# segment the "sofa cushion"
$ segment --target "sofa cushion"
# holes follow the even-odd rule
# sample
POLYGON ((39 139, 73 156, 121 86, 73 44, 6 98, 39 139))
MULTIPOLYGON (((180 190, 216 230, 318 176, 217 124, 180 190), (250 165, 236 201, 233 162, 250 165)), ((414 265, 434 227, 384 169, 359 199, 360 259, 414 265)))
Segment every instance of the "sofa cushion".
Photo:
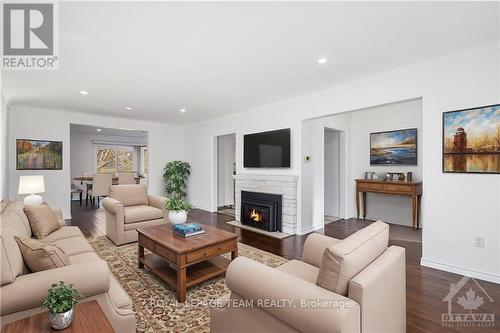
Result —
POLYGON ((377 221, 326 249, 325 249, 316 283, 320 286, 342 295, 347 295, 349 280, 361 271, 385 251, 388 247, 389 231, 389 226, 381 221, 377 221))
POLYGON ((64 226, 46 236, 45 238, 41 239, 43 242, 48 243, 66 238, 79 236, 80 237, 84 237, 82 233, 78 227, 76 226, 64 226))
POLYGON ((108 196, 121 202, 125 207, 127 206, 148 205, 147 187, 144 185, 131 184, 129 185, 115 185, 110 187, 109 195, 108 196))
POLYGON ((74 255, 68 257, 71 264, 78 264, 91 261, 99 260, 99 259, 98 255, 94 252, 85 252, 83 253, 82 253, 74 255))
POLYGON ((40 239, 45 237, 52 232, 60 228, 61 227, 54 213, 46 203, 41 204, 36 206, 25 206, 24 211, 29 221, 32 231, 36 238, 40 239))
POLYGON ((4 212, 11 212, 16 214, 20 219, 26 231, 26 237, 31 237, 32 233, 28 218, 24 212, 24 205, 21 201, 17 200, 15 200, 10 202, 4 207, 4 212))
POLYGON ((16 236, 24 238, 27 237, 27 232, 21 219, 18 215, 11 211, 5 211, 0 215, 1 231, 0 235, 1 241, 1 285, 13 282, 17 276, 21 275, 24 269, 23 268, 24 264, 22 256, 18 246, 14 238, 16 236))
POLYGON ((64 266, 69 265, 69 261, 66 255, 54 244, 48 244, 32 238, 26 238, 22 239, 15 237, 16 241, 22 254, 24 260, 32 272, 42 271, 64 266))
POLYGON ((82 253, 89 252, 94 252, 94 251, 90 244, 86 241, 85 237, 77 236, 75 237, 71 237, 65 238, 58 240, 53 241, 52 243, 58 246, 67 256, 71 256, 82 253))
POLYGON ((138 222, 132 223, 126 223, 124 226, 124 230, 127 231, 134 230, 147 227, 159 225, 166 223, 164 219, 162 217, 161 219, 157 219, 145 221, 138 222))
POLYGON ((137 222, 163 218, 163 211, 157 208, 151 206, 143 205, 139 205, 133 206, 124 207, 125 224, 137 222))
POLYGON ((282 265, 277 267, 276 269, 291 275, 295 276, 304 280, 311 283, 315 284, 318 276, 319 268, 315 266, 309 264, 298 260, 291 260, 286 263, 282 265))

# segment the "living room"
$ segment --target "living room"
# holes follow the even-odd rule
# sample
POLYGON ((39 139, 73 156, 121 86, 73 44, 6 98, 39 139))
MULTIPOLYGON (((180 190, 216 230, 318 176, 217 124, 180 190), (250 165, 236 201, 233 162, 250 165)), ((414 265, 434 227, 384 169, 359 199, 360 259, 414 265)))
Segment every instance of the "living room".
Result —
MULTIPOLYGON (((83 296, 73 298, 69 328, 82 332, 91 319, 84 314, 95 310, 99 331, 120 332, 333 332, 495 332, 500 314, 500 90, 500 4, 496 2, 201 2, 117 2, 53 2, 53 55, 57 55, 56 68, 22 68, 23 53, 2 54, 1 162, 2 250, 1 324, 7 333, 29 324, 34 332, 56 326, 66 312, 41 307, 52 284, 61 281, 83 296), (133 165, 123 171, 116 156, 113 170, 100 170, 96 150, 103 147, 132 147, 133 165), (72 192, 72 183, 96 201, 81 205, 72 192), (100 194, 97 178, 106 173, 109 183, 100 194), (134 183, 119 183, 120 173, 133 173, 134 183), (200 233, 187 238, 177 234, 181 228, 200 233), (144 180, 144 158, 140 149, 147 146, 147 176, 144 180), (122 138, 97 136, 109 130, 122 138), (57 157, 48 161, 45 148, 57 157), (22 288, 32 292, 16 298, 22 288)), ((14 15, 28 9, 5 2, 1 9, 14 15)), ((35 29, 32 34, 43 41, 46 36, 35 29)), ((44 16, 47 7, 30 9, 44 16)))

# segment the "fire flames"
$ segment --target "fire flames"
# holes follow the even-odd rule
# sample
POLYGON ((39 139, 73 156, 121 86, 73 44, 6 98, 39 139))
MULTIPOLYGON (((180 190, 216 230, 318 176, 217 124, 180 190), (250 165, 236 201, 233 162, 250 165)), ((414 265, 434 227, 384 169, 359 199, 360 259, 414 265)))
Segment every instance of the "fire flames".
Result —
POLYGON ((261 222, 263 221, 263 217, 256 209, 252 209, 249 214, 250 219, 251 219, 256 222, 261 222))

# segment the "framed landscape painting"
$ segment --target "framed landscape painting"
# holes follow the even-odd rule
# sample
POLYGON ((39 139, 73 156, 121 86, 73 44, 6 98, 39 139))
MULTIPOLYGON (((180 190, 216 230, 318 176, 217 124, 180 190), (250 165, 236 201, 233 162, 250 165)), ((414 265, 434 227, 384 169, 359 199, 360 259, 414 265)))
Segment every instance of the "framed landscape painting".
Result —
POLYGON ((408 129, 371 133, 370 134, 370 165, 417 165, 417 128, 412 128, 408 129))
POLYGON ((24 139, 16 139, 16 170, 62 170, 62 141, 48 141, 24 139))
POLYGON ((492 105, 443 113, 443 158, 442 165, 444 173, 492 173, 496 174, 500 173, 500 104, 492 105))

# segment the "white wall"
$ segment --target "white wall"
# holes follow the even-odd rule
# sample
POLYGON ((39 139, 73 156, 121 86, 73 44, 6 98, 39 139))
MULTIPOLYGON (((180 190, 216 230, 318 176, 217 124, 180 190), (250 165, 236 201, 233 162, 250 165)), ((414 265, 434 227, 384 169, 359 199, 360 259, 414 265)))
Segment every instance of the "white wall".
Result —
POLYGON ((339 217, 342 215, 340 211, 341 186, 340 167, 341 160, 340 143, 340 132, 326 129, 324 134, 325 136, 324 151, 325 157, 324 196, 324 205, 325 215, 339 217))
MULTIPOLYGON (((124 136, 114 136, 114 135, 82 133, 72 130, 70 130, 70 152, 71 164, 70 168, 71 172, 71 179, 77 176, 81 176, 85 173, 91 173, 95 172, 96 146, 92 141, 118 142, 122 145, 127 144, 135 146, 140 145, 147 145, 147 138, 124 136)), ((134 146, 134 171, 139 173, 140 169, 140 152, 138 148, 134 146)), ((72 181, 77 185, 81 182, 76 181, 72 181)))
MULTIPOLYGON (((237 132, 237 172, 296 174, 300 175, 299 186, 309 181, 304 174, 301 164, 302 120, 422 97, 423 101, 422 141, 420 160, 423 164, 422 176, 425 180, 422 201, 422 218, 425 222, 423 233, 423 264, 430 266, 471 275, 500 283, 500 179, 499 175, 461 174, 443 174, 441 170, 441 114, 446 111, 500 103, 500 51, 498 45, 491 46, 399 70, 282 102, 265 106, 243 113, 211 122, 185 128, 185 147, 186 159, 191 163, 193 172, 189 185, 189 197, 196 206, 209 207, 212 199, 212 169, 206 166, 211 164, 213 136, 237 132), (292 127, 292 168, 285 170, 246 170, 242 168, 242 133, 292 127), (485 235, 485 249, 472 246, 475 235, 485 235)), ((313 202, 299 197, 300 210, 311 209, 313 202)), ((304 222, 304 215, 300 214, 299 226, 303 231, 310 228, 310 223, 304 222)))
POLYGON ((217 137, 217 157, 218 155, 217 168, 218 172, 217 177, 217 190, 218 194, 217 207, 226 206, 234 204, 234 189, 233 168, 233 164, 235 161, 235 135, 231 134, 217 137))
MULTIPOLYGON (((375 171, 379 178, 383 178, 386 172, 412 172, 414 180, 422 180, 422 99, 417 99, 350 112, 307 120, 303 123, 311 122, 315 128, 310 134, 316 145, 321 145, 321 141, 324 136, 321 129, 327 127, 342 129, 347 136, 350 143, 347 154, 349 160, 348 169, 347 192, 342 191, 341 196, 346 196, 348 205, 345 216, 350 217, 355 217, 355 179, 363 177, 366 171, 375 171), (370 133, 404 128, 417 128, 417 166, 370 166, 369 158, 370 154, 370 133)), ((367 219, 380 219, 392 223, 412 226, 411 207, 411 198, 404 196, 393 196, 367 193, 367 219)), ((336 202, 328 196, 333 194, 327 191, 328 186, 334 186, 328 182, 333 181, 327 177, 323 180, 318 173, 314 175, 318 180, 318 188, 311 189, 315 194, 302 192, 305 197, 314 196, 321 196, 321 187, 325 187, 325 205, 329 202, 336 202)), ((321 156, 314 156, 310 163, 317 164, 316 170, 321 168, 321 156)), ((316 227, 322 226, 322 219, 318 216, 319 221, 313 220, 316 227)), ((326 159, 325 164, 333 162, 326 159)), ((327 137, 325 135, 325 150, 327 137)), ((325 206, 325 212, 329 208, 325 206)), ((423 225, 422 219, 420 219, 421 225, 423 225)), ((317 154, 322 152, 318 149, 317 154)), ((302 139, 306 139, 305 134, 302 139)))
POLYGON ((0 126, 0 161, 0 201, 4 199, 8 198, 8 191, 9 187, 8 176, 8 116, 8 110, 4 100, 3 94, 1 94, 1 103, 0 126))
POLYGON ((148 131, 149 135, 149 192, 153 194, 162 195, 164 184, 162 176, 165 164, 169 161, 183 158, 183 134, 181 128, 164 124, 120 118, 100 116, 73 112, 13 105, 9 109, 9 197, 14 199, 17 195, 17 188, 20 175, 35 174, 41 174, 45 176, 45 184, 46 192, 42 197, 52 206, 62 208, 64 218, 70 218, 70 185, 71 181, 70 158, 70 123, 75 123, 87 125, 111 128, 123 128, 148 131), (41 139, 63 141, 63 170, 26 171, 16 171, 15 144, 17 138, 41 139))

